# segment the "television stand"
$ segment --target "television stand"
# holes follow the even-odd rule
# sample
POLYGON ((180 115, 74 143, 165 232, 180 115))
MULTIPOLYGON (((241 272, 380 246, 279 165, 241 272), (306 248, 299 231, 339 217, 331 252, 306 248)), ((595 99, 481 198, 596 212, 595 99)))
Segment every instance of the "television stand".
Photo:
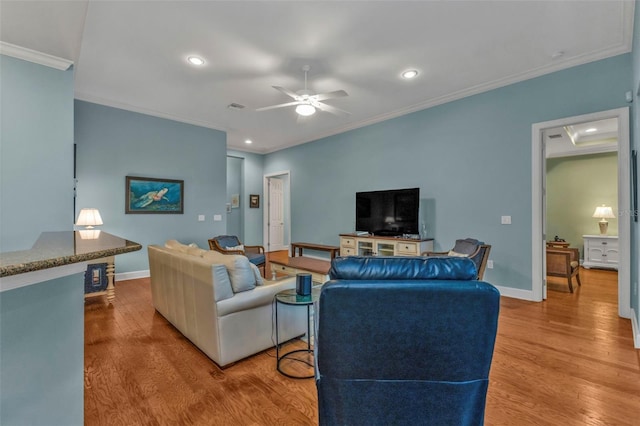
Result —
POLYGON ((419 256, 424 252, 429 251, 433 251, 433 238, 405 238, 394 236, 364 236, 351 233, 349 234, 340 234, 340 256, 419 256))

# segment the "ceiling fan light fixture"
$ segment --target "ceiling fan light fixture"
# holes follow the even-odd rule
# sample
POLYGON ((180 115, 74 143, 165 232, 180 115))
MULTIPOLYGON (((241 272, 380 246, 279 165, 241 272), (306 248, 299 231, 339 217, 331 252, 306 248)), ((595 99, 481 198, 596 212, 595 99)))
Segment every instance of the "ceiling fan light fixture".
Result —
POLYGON ((295 109, 296 113, 302 116, 308 116, 312 115, 316 112, 316 108, 313 106, 309 104, 300 104, 295 109))

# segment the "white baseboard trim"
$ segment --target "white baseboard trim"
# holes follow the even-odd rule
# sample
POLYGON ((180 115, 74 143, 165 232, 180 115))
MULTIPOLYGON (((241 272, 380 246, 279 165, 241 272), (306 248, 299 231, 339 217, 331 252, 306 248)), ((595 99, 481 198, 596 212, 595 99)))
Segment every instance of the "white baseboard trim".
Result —
POLYGON ((639 325, 637 321, 637 317, 635 312, 632 308, 631 311, 632 330, 634 342, 634 348, 639 349, 640 349, 640 329, 639 325))
POLYGON ((119 281, 135 279, 144 278, 150 277, 150 271, 148 270, 144 270, 140 271, 135 271, 115 274, 115 281, 119 281))
POLYGON ((535 301, 533 291, 529 290, 525 290, 506 287, 494 285, 499 291, 501 296, 519 299, 531 301, 535 301))

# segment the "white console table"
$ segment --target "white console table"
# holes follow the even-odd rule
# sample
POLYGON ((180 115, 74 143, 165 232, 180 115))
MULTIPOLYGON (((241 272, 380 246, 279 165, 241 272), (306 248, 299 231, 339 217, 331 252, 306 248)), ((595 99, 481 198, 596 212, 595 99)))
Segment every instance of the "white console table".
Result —
POLYGON ((433 238, 417 239, 379 236, 360 236, 356 234, 340 234, 340 256, 366 256, 370 255, 381 256, 420 256, 422 252, 429 251, 433 251, 433 238))
POLYGON ((588 269, 593 267, 594 268, 618 269, 618 236, 598 235, 583 235, 584 247, 584 258, 583 267, 588 269))

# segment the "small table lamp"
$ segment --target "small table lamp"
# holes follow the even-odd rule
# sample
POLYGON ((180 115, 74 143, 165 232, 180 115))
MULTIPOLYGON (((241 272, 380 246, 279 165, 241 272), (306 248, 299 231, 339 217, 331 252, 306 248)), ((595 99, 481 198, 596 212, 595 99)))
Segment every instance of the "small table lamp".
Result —
POLYGON ((592 217, 602 219, 598 222, 599 226, 601 235, 607 235, 608 223, 605 219, 615 218, 611 207, 603 205, 596 207, 595 211, 592 217))
POLYGON ((80 230, 79 232, 82 239, 97 239, 100 233, 100 230, 93 230, 94 226, 103 225, 103 222, 98 209, 92 208, 83 208, 80 212, 76 224, 78 226, 85 226, 85 230, 80 230))

